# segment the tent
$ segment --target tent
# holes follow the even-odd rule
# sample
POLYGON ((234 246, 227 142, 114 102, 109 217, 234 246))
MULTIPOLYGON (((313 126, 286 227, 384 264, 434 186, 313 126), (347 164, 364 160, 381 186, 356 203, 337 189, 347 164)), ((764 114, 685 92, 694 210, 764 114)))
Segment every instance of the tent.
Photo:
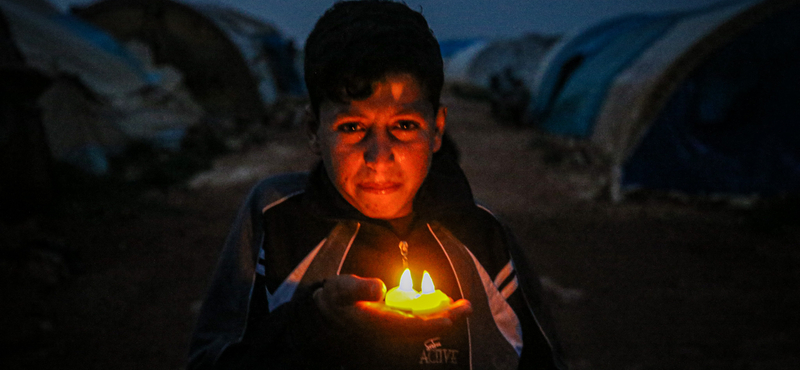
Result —
POLYGON ((106 0, 84 7, 71 9, 77 16, 103 29, 124 42, 135 40, 148 46, 152 52, 155 63, 172 65, 184 75, 186 84, 193 96, 211 115, 249 120, 261 119, 267 110, 278 98, 287 94, 303 94, 303 86, 294 66, 294 45, 269 24, 233 10, 213 5, 185 4, 169 0, 106 0))
POLYGON ((15 223, 24 220, 32 214, 46 210, 51 206, 55 194, 51 172, 51 159, 36 104, 36 97, 47 87, 48 78, 25 64, 22 54, 14 44, 9 28, 4 16, 0 13, 0 166, 3 170, 3 174, 0 178, 0 209, 4 210, 0 216, 0 223, 10 222, 15 223))
POLYGON ((516 77, 524 81, 532 81, 540 61, 557 38, 555 37, 532 34, 517 38, 490 41, 478 39, 444 41, 442 51, 445 61, 445 80, 451 84, 464 84, 486 89, 490 89, 490 81, 493 76, 501 75, 505 71, 512 71, 516 77))
POLYGON ((26 64, 50 76, 61 74, 73 75, 85 86, 106 96, 121 97, 159 82, 160 75, 148 72, 133 55, 109 35, 68 14, 64 14, 37 1, 9 0, 0 0, 0 10, 5 18, 13 41, 22 54, 26 64))
MULTIPOLYGON (((124 45, 103 31, 69 14, 62 13, 42 1, 0 0, 0 14, 6 23, 7 33, 6 41, 19 51, 19 62, 24 70, 36 72, 3 79, 5 91, 26 90, 41 77, 47 80, 45 87, 28 97, 36 106, 38 117, 44 132, 44 140, 54 159, 75 165, 91 173, 102 174, 109 170, 108 156, 123 151, 132 141, 145 141, 168 147, 178 147, 183 131, 200 120, 203 114, 202 110, 183 89, 180 75, 175 69, 154 66, 143 49, 134 45, 124 45)), ((8 121, 10 129, 18 131, 20 122, 8 121)))
POLYGON ((441 55, 442 53, 442 58, 446 61, 462 51, 482 41, 480 38, 466 38, 462 39, 451 39, 443 40, 439 41, 440 49, 441 55))
POLYGON ((468 84, 478 84, 470 81, 469 72, 470 66, 476 55, 483 51, 488 44, 487 41, 479 39, 470 39, 466 40, 447 40, 440 43, 440 48, 443 57, 445 81, 451 84, 455 83, 468 84))
POLYGON ((565 38, 547 54, 534 79, 534 99, 530 102, 528 116, 535 125, 547 134, 584 143, 608 172, 611 198, 620 199, 625 191, 640 188, 654 189, 702 195, 780 195, 800 190, 800 72, 800 0, 741 0, 720 3, 697 10, 671 13, 629 15, 603 22, 565 38))

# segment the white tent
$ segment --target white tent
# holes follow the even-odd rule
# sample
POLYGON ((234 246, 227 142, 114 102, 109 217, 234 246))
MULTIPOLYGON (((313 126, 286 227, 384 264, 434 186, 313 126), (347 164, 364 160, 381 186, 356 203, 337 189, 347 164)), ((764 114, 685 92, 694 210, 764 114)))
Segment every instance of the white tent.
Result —
POLYGON ((30 7, 26 1, 0 0, 0 10, 6 20, 14 42, 22 54, 28 65, 51 77, 63 74, 75 76, 87 87, 101 95, 118 98, 134 93, 148 86, 157 84, 160 78, 158 74, 148 72, 140 62, 120 44, 103 32, 69 15, 45 8, 41 3, 33 2, 30 7))
POLYGON ((10 39, 19 51, 27 68, 37 71, 51 80, 52 84, 38 99, 46 138, 53 157, 57 160, 70 163, 94 173, 105 173, 108 169, 107 156, 121 151, 134 139, 176 149, 186 128, 198 122, 204 113, 183 87, 181 75, 174 68, 154 65, 148 49, 140 44, 123 45, 106 33, 68 14, 61 13, 39 1, 0 0, 0 13, 8 26, 10 39))

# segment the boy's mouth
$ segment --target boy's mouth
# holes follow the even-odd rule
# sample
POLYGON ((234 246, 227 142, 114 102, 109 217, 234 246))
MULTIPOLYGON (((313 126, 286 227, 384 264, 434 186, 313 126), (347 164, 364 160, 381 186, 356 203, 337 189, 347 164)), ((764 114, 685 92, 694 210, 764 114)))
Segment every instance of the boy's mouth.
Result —
POLYGON ((400 189, 403 183, 395 182, 364 182, 357 185, 360 190, 368 193, 379 194, 385 194, 390 193, 396 191, 400 189))

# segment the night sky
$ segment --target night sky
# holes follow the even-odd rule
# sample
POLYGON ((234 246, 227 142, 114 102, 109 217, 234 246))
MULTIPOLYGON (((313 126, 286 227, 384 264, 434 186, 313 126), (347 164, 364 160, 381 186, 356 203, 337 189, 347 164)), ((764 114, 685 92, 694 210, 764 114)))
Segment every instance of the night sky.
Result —
MULTIPOLYGON (((443 40, 456 38, 517 36, 529 32, 556 34, 587 26, 605 18, 632 12, 648 12, 697 8, 725 0, 519 0, 406 0, 407 4, 416 10, 421 8, 438 39, 443 40)), ((288 36, 302 44, 317 18, 332 4, 334 0, 192 0, 188 2, 223 4, 240 10, 272 23, 288 36)), ((65 10, 70 4, 89 4, 95 0, 49 0, 65 10)))

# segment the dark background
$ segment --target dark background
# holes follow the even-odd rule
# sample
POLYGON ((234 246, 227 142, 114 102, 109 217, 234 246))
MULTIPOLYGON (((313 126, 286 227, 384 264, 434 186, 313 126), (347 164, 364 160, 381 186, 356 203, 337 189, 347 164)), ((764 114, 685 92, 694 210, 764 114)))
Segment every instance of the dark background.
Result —
MULTIPOLYGON (((617 204, 603 199, 596 171, 579 160, 555 159, 533 141, 534 131, 500 125, 491 115, 488 101, 459 97, 447 91, 443 102, 449 106, 449 131, 461 151, 461 162, 477 197, 512 227, 532 264, 538 269, 568 364, 575 369, 800 369, 800 325, 797 313, 800 308, 800 228, 797 201, 748 198, 727 201, 638 193, 617 204)), ((188 338, 226 233, 245 194, 259 178, 283 172, 308 170, 314 162, 300 128, 295 126, 259 131, 263 139, 217 158, 202 171, 179 181, 130 182, 84 177, 71 172, 56 174, 57 192, 37 203, 38 216, 12 227, 0 223, 2 242, 24 244, 32 248, 2 251, 0 367, 11 369, 180 369, 185 366, 188 338)), ((440 38, 518 36, 525 32, 562 33, 608 16, 633 11, 687 8, 714 1, 659 2, 655 1, 572 0, 496 2, 477 1, 407 2, 415 8, 420 5, 440 38)), ((228 3, 273 23, 300 42, 329 2, 290 2, 261 0, 228 3)), ((2 209, 5 216, 30 209, 2 209)), ((176 180, 161 172, 155 179, 176 180)), ((19 94, 4 91, 4 98, 19 94)))
MULTIPOLYGON (((644 196, 617 204, 592 199, 594 173, 580 166, 546 164, 541 151, 529 146, 531 131, 501 127, 490 118, 488 104, 445 96, 450 109, 450 131, 461 150, 462 162, 477 198, 489 205, 512 227, 541 276, 567 360, 573 369, 793 369, 800 365, 798 336, 800 229, 787 206, 737 208, 726 204, 644 196)), ((80 268, 64 272, 30 265, 36 276, 20 274, 5 283, 6 311, 2 316, 4 368, 19 369, 182 369, 192 325, 224 237, 242 198, 258 177, 290 170, 306 170, 313 161, 300 130, 274 132, 263 145, 219 158, 212 169, 194 178, 193 186, 145 187, 86 185, 76 189, 42 222, 45 231, 77 254, 80 268)))

